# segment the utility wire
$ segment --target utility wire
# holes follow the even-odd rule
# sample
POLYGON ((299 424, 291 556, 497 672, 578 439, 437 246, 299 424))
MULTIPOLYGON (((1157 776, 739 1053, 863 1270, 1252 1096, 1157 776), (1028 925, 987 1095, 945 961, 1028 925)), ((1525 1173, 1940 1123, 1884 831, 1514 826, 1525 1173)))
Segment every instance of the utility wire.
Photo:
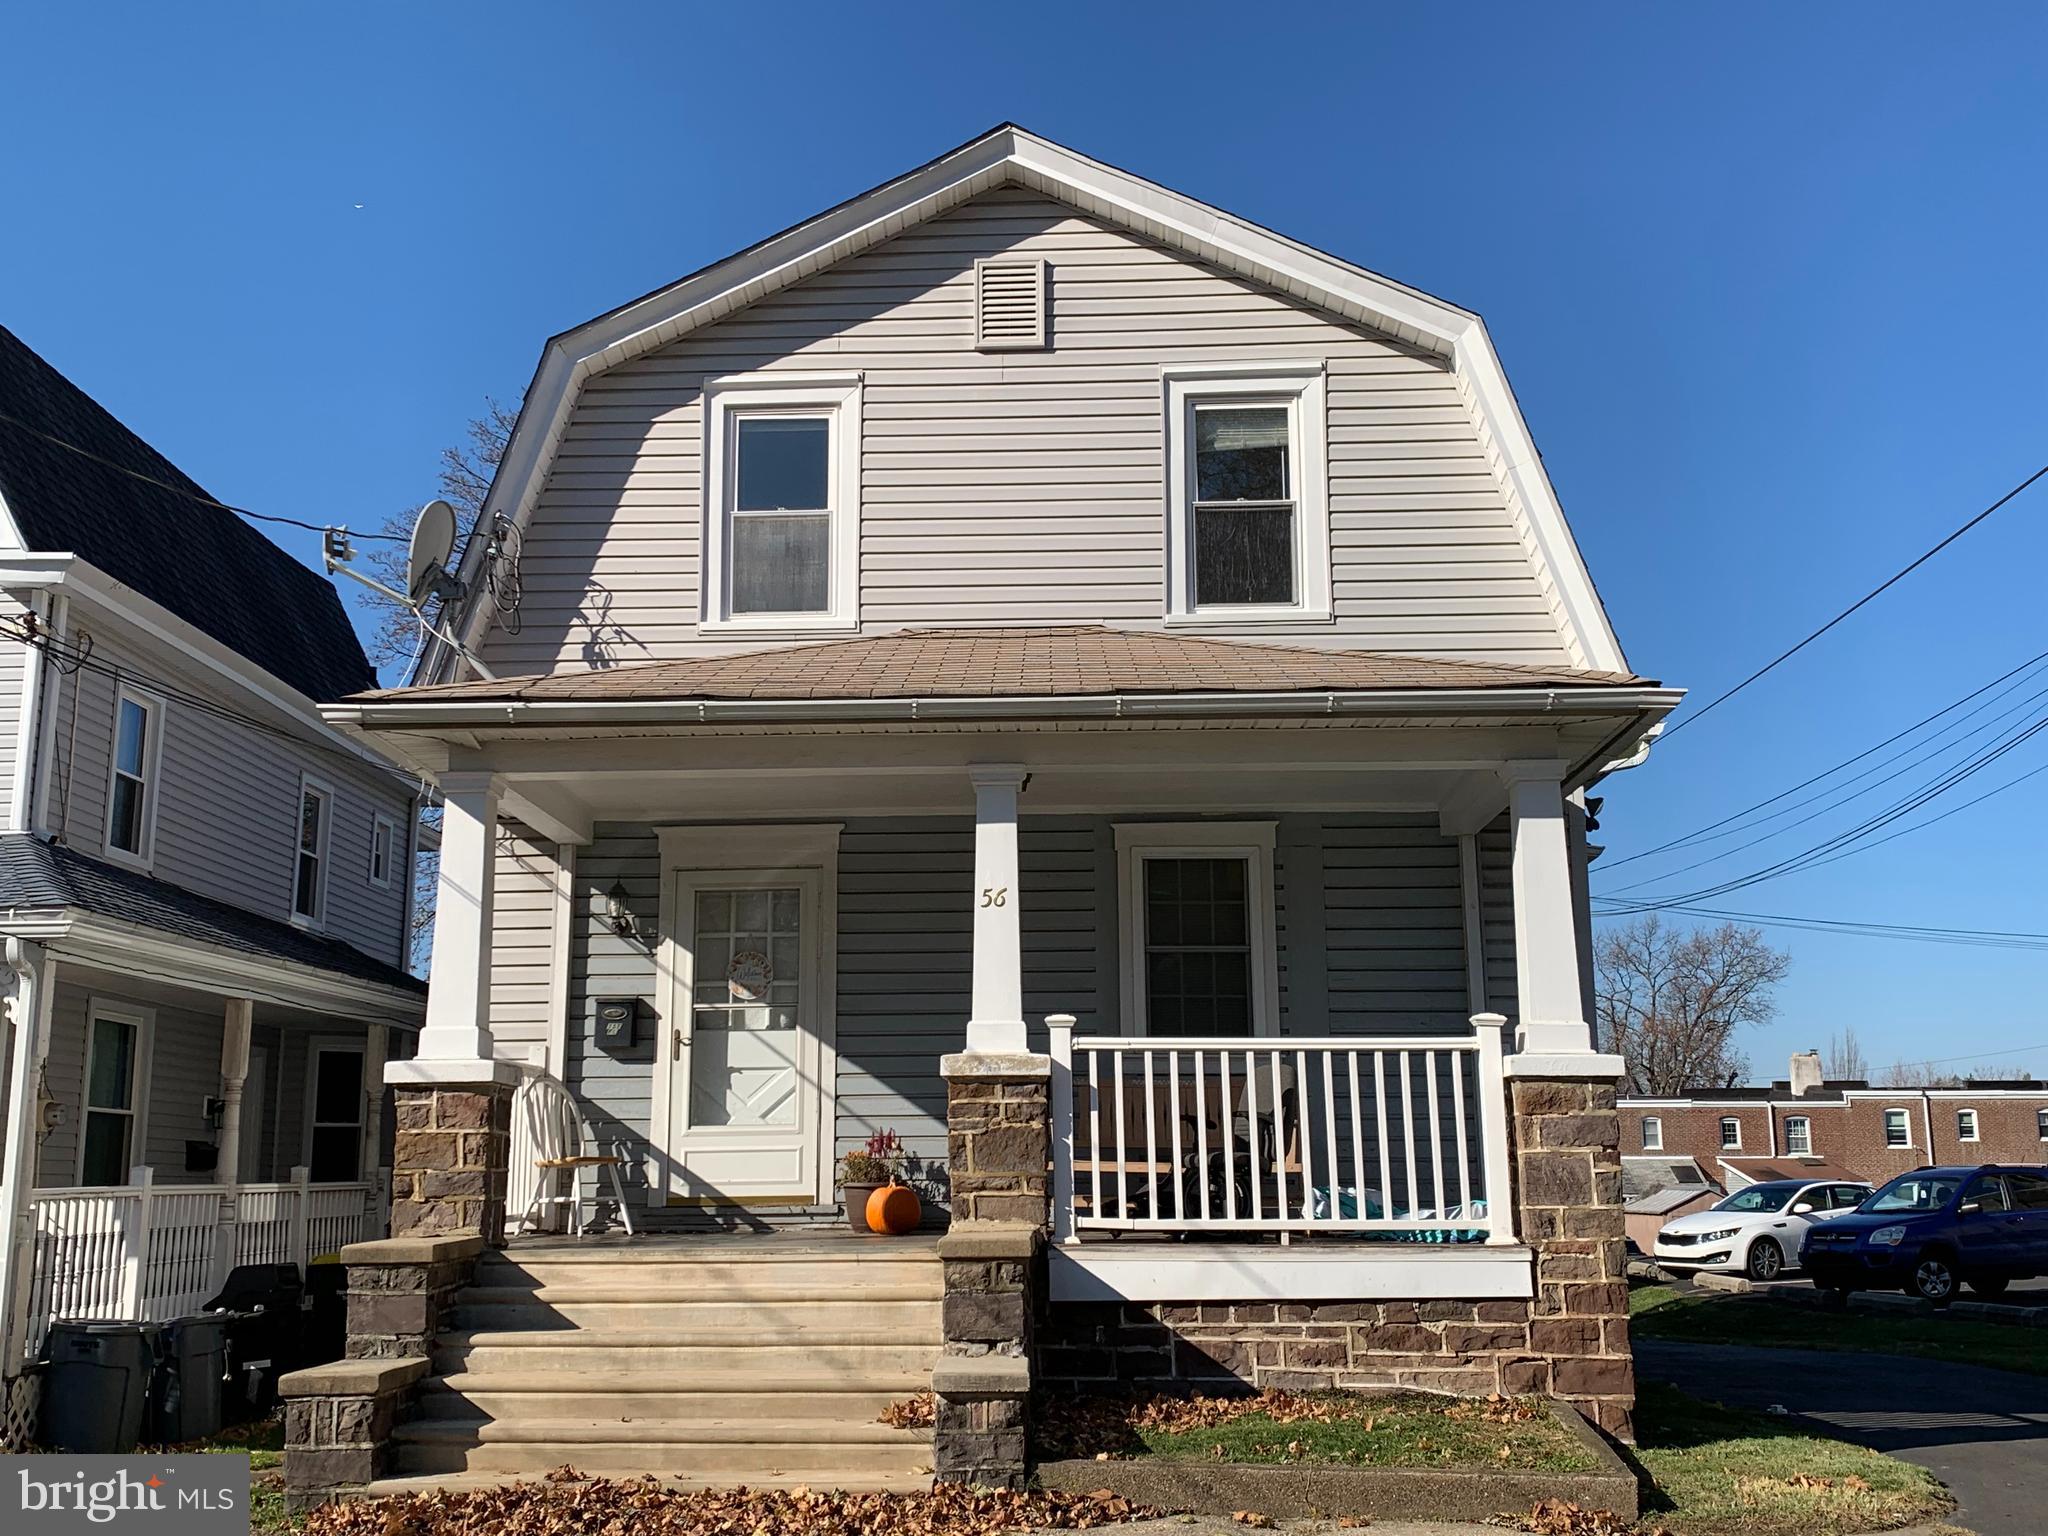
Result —
MULTIPOLYGON (((330 531, 328 526, 283 516, 258 512, 223 502, 209 496, 130 468, 40 429, 25 421, 6 412, 0 412, 0 421, 5 421, 47 442, 120 473, 193 501, 249 519, 288 526, 321 534, 330 531)), ((353 540, 401 543, 408 542, 403 535, 351 532, 349 536, 353 540)))
POLYGON ((1598 873, 1605 873, 1621 866, 1708 839, 1709 835, 1837 774, 1842 770, 1916 733, 1934 721, 2048 659, 2048 651, 2043 651, 1998 677, 1878 743, 1780 792, 1683 835, 1648 849, 1616 859, 1605 859, 1598 873))
POLYGON ((2048 950, 2048 933, 1950 928, 1831 919, 1797 914, 1765 914, 1697 906, 1687 906, 1665 909, 1685 915, 1717 920, 1859 936, 1976 947, 2048 950))
POLYGON ((1892 576, 1760 668, 1665 731, 1662 740, 1667 742, 1678 732, 1702 718, 1817 640, 1962 537, 2048 474, 2048 463, 2044 465, 1892 576))

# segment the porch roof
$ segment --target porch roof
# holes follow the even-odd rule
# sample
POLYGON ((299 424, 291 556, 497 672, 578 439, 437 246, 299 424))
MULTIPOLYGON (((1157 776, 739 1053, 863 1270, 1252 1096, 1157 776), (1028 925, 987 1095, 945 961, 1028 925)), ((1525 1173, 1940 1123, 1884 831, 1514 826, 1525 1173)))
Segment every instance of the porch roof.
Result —
POLYGON ((422 1006, 427 983, 346 943, 209 898, 139 872, 128 870, 26 833, 0 833, 0 929, 22 927, 25 916, 81 912, 159 934, 177 942, 299 968, 362 984, 410 1001, 412 1009, 422 1006))
POLYGON ((1381 692, 1414 690, 1596 689, 1656 686, 1632 674, 1332 649, 1091 626, 1037 628, 919 629, 819 643, 789 644, 709 658, 647 662, 606 669, 376 691, 354 696, 356 703, 663 702, 1085 697, 1121 694, 1381 692))

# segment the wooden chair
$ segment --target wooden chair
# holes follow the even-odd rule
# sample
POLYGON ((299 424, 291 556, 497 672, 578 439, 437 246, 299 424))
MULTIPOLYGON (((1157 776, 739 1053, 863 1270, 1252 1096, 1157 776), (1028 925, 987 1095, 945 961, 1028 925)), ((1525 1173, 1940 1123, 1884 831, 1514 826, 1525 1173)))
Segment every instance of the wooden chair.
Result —
POLYGON ((595 1178, 588 1198, 582 1194, 582 1169, 602 1170, 628 1237, 635 1235, 620 1171, 625 1160, 620 1156, 587 1151, 595 1142, 573 1096, 561 1082, 539 1070, 525 1070, 513 1106, 513 1150, 516 1162, 523 1157, 532 1167, 532 1192, 514 1232, 542 1231, 546 1210, 566 1208, 572 1235, 584 1234, 583 1207, 587 1200, 594 1212, 601 1198, 595 1178))

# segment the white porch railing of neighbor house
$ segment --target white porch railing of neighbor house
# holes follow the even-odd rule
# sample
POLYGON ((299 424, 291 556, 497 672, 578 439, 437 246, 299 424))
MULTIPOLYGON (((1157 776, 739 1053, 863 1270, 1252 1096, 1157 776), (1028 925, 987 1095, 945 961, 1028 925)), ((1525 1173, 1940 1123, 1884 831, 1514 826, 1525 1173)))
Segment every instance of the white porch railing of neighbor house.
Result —
POLYGON ((306 1264, 382 1232, 385 1202, 372 1182, 312 1183, 300 1168, 289 1183, 228 1185, 158 1185, 150 1168, 137 1168, 126 1186, 33 1190, 29 1197, 31 1258, 27 1270, 27 1350, 35 1353, 50 1321, 80 1319, 165 1320, 193 1311, 217 1293, 231 1268, 246 1264, 306 1264))
POLYGON ((1210 1237, 1311 1234, 1425 1243, 1514 1241, 1502 1037, 1498 1016, 1476 1019, 1470 1036, 1303 1038, 1074 1036, 1071 1016, 1053 1016, 1050 1025, 1055 1241, 1070 1244, 1090 1232, 1195 1234, 1210 1237))

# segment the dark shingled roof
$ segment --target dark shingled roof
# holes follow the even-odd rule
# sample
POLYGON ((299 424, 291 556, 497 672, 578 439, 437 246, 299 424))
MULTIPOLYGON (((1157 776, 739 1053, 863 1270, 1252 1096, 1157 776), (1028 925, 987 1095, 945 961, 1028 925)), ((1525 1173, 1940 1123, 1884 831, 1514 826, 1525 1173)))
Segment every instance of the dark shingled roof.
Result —
POLYGON ((427 983, 348 944, 190 892, 139 872, 131 871, 25 833, 0 834, 0 911, 75 908, 196 942, 327 971, 424 995, 427 983))
POLYGON ((0 418, 0 491, 30 551, 76 553, 102 572, 141 593, 315 701, 328 702, 376 685, 376 678, 331 581, 296 561, 240 517, 134 476, 145 475, 201 497, 209 494, 7 330, 0 326, 0 417, 17 417, 34 431, 0 418), (49 441, 38 431, 85 450, 80 454, 49 441))
POLYGON ((1373 691, 1413 689, 1592 688, 1634 685, 1643 681, 1626 674, 1261 643, 1079 625, 1053 628, 917 629, 826 643, 785 645, 726 656, 641 663, 607 669, 381 691, 366 697, 381 702, 795 700, 966 697, 1088 696, 1121 693, 1373 691))

